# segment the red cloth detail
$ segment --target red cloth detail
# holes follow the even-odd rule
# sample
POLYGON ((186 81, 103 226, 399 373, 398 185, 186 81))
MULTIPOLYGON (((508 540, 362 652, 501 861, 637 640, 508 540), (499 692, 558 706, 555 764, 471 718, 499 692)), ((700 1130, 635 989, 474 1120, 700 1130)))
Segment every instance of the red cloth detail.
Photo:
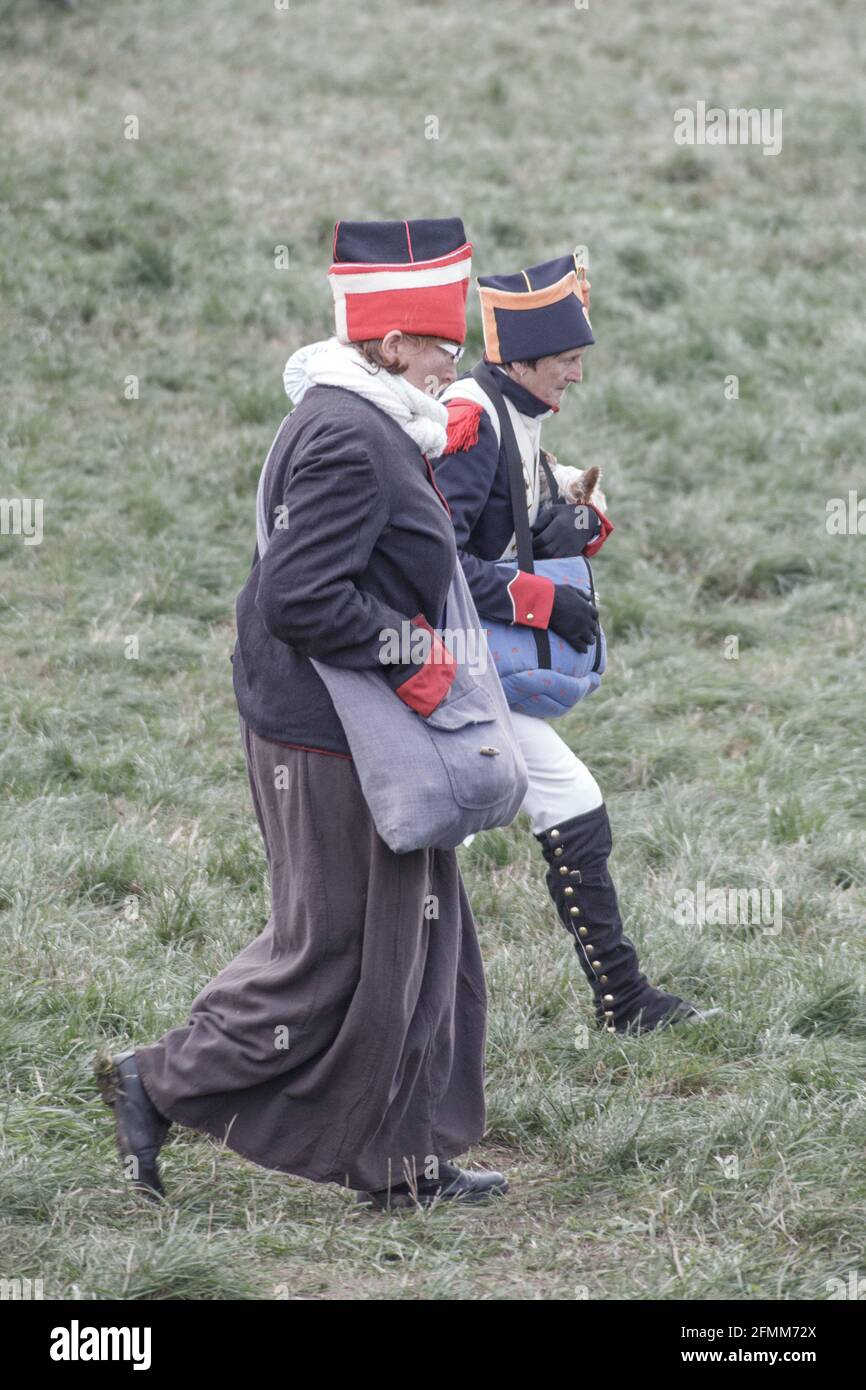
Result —
POLYGON ((459 343, 463 342, 466 330, 465 307, 468 286, 466 278, 443 285, 422 286, 362 293, 346 293, 347 337, 353 342, 381 338, 396 327, 406 333, 445 339, 459 343))
POLYGON ((551 579, 519 570, 507 586, 514 611, 513 623, 544 629, 547 628, 552 610, 556 586, 551 579))
POLYGON ((427 468, 429 480, 434 490, 448 513, 449 517, 452 515, 451 510, 446 498, 439 489, 435 481, 434 471, 426 454, 422 454, 427 468))
POLYGON ((330 756, 346 759, 351 761, 353 757, 349 754, 345 754, 331 750, 326 750, 304 745, 286 742, 281 740, 270 740, 280 746, 295 749, 300 751, 316 753, 321 755, 330 756))
POLYGON ((429 715, 443 700, 456 676, 457 664, 455 657, 436 634, 423 614, 419 613, 410 621, 415 625, 422 627, 432 634, 432 641, 429 653, 420 669, 397 688, 396 693, 408 705, 423 717, 429 715))
POLYGON ((583 553, 586 557, 591 558, 601 549, 608 537, 615 529, 614 525, 601 511, 597 506, 591 503, 581 505, 587 505, 599 518, 601 525, 601 531, 592 541, 585 546, 583 553))
POLYGON ((467 450, 477 444, 483 407, 477 403, 469 400, 454 398, 446 402, 448 414, 447 429, 447 440, 444 455, 467 450))

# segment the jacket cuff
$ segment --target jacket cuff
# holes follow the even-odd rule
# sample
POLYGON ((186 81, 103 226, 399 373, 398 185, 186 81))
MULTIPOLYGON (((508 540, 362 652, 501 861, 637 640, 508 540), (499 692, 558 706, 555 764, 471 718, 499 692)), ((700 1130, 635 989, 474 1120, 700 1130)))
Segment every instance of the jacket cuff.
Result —
POLYGON ((598 507, 591 503, 584 504, 591 510, 595 512, 599 519, 601 527, 600 532, 584 548, 583 552, 584 556, 591 558, 599 551, 615 528, 613 524, 598 507))
POLYGON ((436 634, 422 613, 411 620, 413 624, 425 628, 431 635, 432 639, 429 653, 418 670, 396 688, 396 694, 411 708, 423 717, 428 716, 444 699, 456 676, 457 664, 455 657, 436 634))
POLYGON ((555 593, 555 583, 549 578, 519 570, 507 586, 513 609, 513 623, 546 629, 551 615, 555 593))

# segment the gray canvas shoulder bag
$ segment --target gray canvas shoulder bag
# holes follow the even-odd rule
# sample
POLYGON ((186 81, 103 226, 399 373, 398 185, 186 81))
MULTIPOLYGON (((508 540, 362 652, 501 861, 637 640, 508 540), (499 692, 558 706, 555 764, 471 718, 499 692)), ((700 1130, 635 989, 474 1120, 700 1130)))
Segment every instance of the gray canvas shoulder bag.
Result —
MULTIPOLYGON (((345 733, 366 802, 379 835, 394 853, 403 853, 422 848, 453 849, 475 832, 509 824, 519 811, 528 786, 527 772, 512 723, 504 692, 459 559, 446 598, 441 640, 458 661, 456 676, 444 700, 426 718, 413 711, 375 670, 350 670, 309 658, 328 690, 345 733)), ((262 501, 267 460, 262 471, 257 509, 258 555, 263 556, 269 544, 262 501)))

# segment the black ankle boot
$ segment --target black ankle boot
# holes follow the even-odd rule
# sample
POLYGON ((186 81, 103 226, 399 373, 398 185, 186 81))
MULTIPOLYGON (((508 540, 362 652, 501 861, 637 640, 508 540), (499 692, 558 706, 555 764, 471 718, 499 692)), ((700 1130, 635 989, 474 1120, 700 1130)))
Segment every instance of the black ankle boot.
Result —
POLYGON ((158 1154, 172 1122, 158 1111, 148 1096, 140 1079, 134 1049, 110 1058, 100 1057, 94 1063, 94 1071, 102 1098, 113 1109, 117 1145, 125 1171, 135 1189, 151 1200, 157 1200, 165 1196, 158 1165, 158 1154))
POLYGON ((357 1203, 383 1211, 404 1209, 418 1206, 427 1207, 439 1202, 453 1200, 473 1203, 482 1202, 506 1195, 509 1185, 503 1174, 490 1170, 463 1170, 453 1163, 440 1161, 437 1179, 429 1178, 419 1175, 413 1184, 405 1182, 394 1183, 387 1189, 357 1193, 357 1203))
POLYGON ((653 988, 641 972, 634 944, 623 932, 616 891, 606 866, 613 842, 605 804, 537 834, 548 866, 546 882, 561 919, 574 938, 577 956, 592 987, 599 1026, 615 1032, 648 1031, 681 1018, 701 1019, 700 1012, 677 996, 653 988))

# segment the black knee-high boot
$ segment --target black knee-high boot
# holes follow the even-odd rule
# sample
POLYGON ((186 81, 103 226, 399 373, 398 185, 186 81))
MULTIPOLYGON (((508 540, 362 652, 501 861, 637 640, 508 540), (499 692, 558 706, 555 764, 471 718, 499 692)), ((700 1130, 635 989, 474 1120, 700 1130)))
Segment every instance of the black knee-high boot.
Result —
POLYGON ((607 809, 604 804, 536 835, 548 864, 547 885, 562 921, 573 936, 578 959, 592 986, 599 1026, 618 1032, 647 1031, 680 1018, 701 1019, 699 1011, 680 998, 651 986, 640 969, 634 943, 624 934, 615 889, 606 864, 613 845, 607 809))

